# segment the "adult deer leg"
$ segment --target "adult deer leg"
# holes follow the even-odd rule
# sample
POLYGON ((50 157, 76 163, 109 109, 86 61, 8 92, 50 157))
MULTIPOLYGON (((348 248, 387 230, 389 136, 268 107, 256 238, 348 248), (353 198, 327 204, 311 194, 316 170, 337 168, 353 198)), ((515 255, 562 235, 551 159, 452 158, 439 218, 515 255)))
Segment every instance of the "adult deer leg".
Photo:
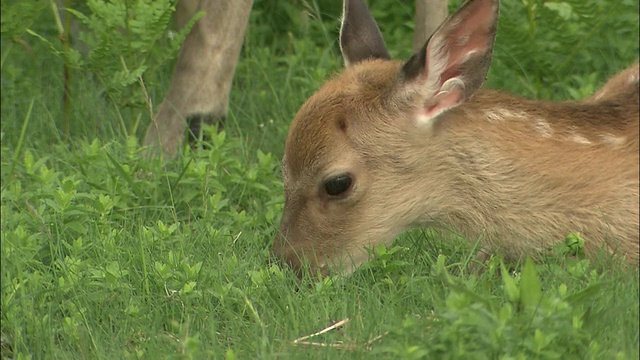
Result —
POLYGON ((147 130, 143 144, 150 146, 150 154, 174 157, 184 138, 184 132, 188 123, 193 136, 198 137, 202 123, 209 124, 224 120, 228 109, 229 94, 237 61, 239 56, 253 0, 236 0, 232 1, 218 0, 180 0, 176 13, 178 27, 182 26, 198 11, 205 11, 206 15, 195 24, 186 39, 179 54, 169 90, 158 111, 147 130))
POLYGON ((448 16, 448 0, 416 0, 415 29, 413 41, 413 49, 414 53, 418 52, 437 28, 448 16))

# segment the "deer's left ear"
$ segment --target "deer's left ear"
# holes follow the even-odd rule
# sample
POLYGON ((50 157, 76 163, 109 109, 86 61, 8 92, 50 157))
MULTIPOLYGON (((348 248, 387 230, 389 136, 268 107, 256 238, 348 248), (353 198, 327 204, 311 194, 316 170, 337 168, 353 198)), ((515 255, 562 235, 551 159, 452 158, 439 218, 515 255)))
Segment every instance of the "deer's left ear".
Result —
POLYGON ((363 0, 344 0, 343 17, 340 32, 340 45, 346 67, 358 62, 369 59, 390 59, 390 58, 379 29, 363 0))
POLYGON ((497 27, 499 11, 499 0, 469 0, 437 29, 424 47, 407 62, 402 69, 405 85, 412 91, 418 92, 423 108, 417 120, 420 125, 431 125, 438 115, 467 101, 480 87, 484 81, 490 65, 497 27))

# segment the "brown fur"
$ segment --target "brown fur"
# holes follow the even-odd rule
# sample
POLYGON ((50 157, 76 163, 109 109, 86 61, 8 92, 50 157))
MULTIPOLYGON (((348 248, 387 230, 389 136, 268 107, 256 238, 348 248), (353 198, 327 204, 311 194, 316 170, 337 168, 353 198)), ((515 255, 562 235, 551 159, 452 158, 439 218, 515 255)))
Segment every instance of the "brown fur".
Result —
POLYGON ((302 257, 308 259, 313 267, 342 266, 347 272, 367 258, 363 247, 390 242, 405 229, 415 226, 433 226, 454 230, 471 240, 479 240, 488 251, 499 251, 510 259, 537 254, 562 241, 569 232, 578 231, 586 240, 585 251, 593 256, 601 249, 623 255, 632 264, 638 264, 639 246, 639 120, 638 85, 613 87, 621 90, 582 102, 552 102, 529 100, 491 90, 481 90, 467 102, 441 115, 431 128, 417 128, 414 118, 417 108, 411 98, 400 94, 400 62, 375 60, 358 63, 327 83, 303 105, 293 121, 286 141, 283 168, 286 201, 282 224, 282 236, 274 243, 274 252, 297 268, 302 257), (349 196, 338 200, 326 198, 321 185, 328 176, 347 171, 354 176, 356 184, 349 196), (536 124, 544 124, 548 132, 540 132, 536 124))

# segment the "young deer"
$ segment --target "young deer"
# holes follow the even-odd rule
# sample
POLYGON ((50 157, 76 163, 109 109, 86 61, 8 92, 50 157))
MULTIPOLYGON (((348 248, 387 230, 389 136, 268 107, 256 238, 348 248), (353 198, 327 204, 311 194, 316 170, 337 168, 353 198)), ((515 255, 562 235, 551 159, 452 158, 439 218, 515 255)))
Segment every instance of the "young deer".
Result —
POLYGON ((286 199, 280 233, 272 251, 298 270, 305 259, 313 270, 350 272, 367 258, 366 247, 389 243, 404 230, 417 226, 433 226, 454 230, 470 240, 479 241, 488 253, 501 252, 508 260, 542 253, 575 230, 584 237, 586 254, 593 256, 601 249, 624 256, 631 263, 637 265, 639 253, 639 98, 637 65, 615 77, 594 97, 582 102, 553 102, 530 100, 492 90, 480 89, 489 68, 499 13, 499 0, 470 0, 440 26, 423 48, 405 63, 390 59, 379 30, 362 0, 345 0, 340 42, 346 68, 308 99, 296 115, 289 130, 282 166, 286 199))

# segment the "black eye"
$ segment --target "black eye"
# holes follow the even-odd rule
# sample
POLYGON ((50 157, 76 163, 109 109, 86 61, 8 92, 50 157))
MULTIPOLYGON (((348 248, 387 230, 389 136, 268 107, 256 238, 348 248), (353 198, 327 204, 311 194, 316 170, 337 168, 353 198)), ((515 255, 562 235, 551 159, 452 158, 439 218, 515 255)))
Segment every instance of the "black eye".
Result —
POLYGON ((333 196, 337 196, 342 194, 351 188, 352 180, 351 176, 346 174, 342 174, 329 179, 324 184, 325 189, 328 195, 333 196))

